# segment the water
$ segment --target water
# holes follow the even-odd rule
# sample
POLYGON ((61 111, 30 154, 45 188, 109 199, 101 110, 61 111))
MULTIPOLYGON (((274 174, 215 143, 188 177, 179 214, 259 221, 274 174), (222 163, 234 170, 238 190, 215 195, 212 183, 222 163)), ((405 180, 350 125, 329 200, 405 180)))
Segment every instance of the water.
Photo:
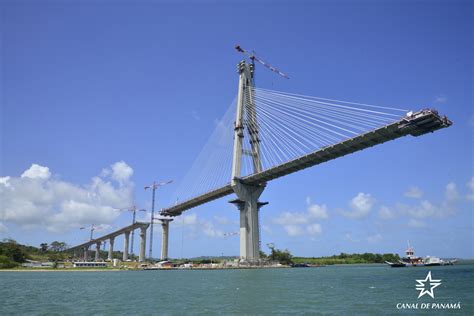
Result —
POLYGON ((439 314, 474 315, 474 265, 461 265, 444 267, 392 268, 376 265, 359 266, 332 266, 317 268, 226 270, 137 271, 71 272, 0 272, 0 315, 25 315, 29 314, 44 315, 80 314, 100 315, 215 314, 306 314, 347 315, 439 314), (461 303, 462 310, 397 310, 396 303, 418 303, 416 302, 461 303), (442 285, 434 289, 435 299, 425 296, 417 300, 419 292, 415 290, 416 279, 425 279, 428 271, 432 272, 433 279, 442 279, 442 285))

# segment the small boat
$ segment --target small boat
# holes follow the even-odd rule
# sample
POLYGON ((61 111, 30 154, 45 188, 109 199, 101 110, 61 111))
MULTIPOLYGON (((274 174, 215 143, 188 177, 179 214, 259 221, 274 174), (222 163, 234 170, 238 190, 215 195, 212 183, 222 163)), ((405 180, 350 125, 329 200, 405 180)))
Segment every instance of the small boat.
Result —
POLYGON ((388 261, 384 262, 392 267, 405 267, 410 266, 414 267, 421 266, 435 266, 452 265, 457 262, 457 259, 445 261, 437 257, 429 256, 424 258, 415 256, 414 252, 414 248, 410 246, 410 244, 408 241, 408 247, 405 253, 405 257, 398 261, 393 263, 388 261))

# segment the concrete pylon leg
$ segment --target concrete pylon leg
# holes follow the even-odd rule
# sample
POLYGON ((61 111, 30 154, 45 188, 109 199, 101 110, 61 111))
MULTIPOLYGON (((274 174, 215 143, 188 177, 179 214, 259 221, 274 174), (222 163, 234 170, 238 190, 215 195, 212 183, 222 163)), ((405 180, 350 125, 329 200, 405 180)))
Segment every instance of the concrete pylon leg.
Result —
POLYGON ((114 238, 110 238, 109 243, 108 260, 112 261, 113 257, 113 252, 114 242, 114 238))
POLYGON ((255 186, 245 185, 239 182, 237 182, 232 185, 234 191, 237 195, 238 199, 230 202, 237 206, 240 212, 240 258, 250 262, 257 261, 260 259, 260 253, 259 218, 258 214, 259 208, 268 203, 262 203, 257 201, 264 189, 264 186, 255 186))
POLYGON ((82 248, 84 249, 84 260, 85 262, 88 261, 88 247, 86 247, 82 248))
POLYGON ((95 261, 99 261, 100 255, 100 251, 101 243, 99 242, 97 243, 96 244, 95 259, 95 261))
POLYGON ((140 245, 139 262, 144 262, 145 258, 146 242, 146 227, 141 227, 140 230, 140 238, 141 236, 140 245))
POLYGON ((161 260, 165 260, 168 259, 168 254, 169 234, 169 223, 174 220, 172 219, 167 218, 165 219, 160 219, 162 224, 162 243, 161 256, 161 260))
POLYGON ((124 241, 123 257, 123 261, 129 260, 128 259, 128 255, 129 243, 130 231, 126 232, 125 231, 124 238, 125 236, 124 241))

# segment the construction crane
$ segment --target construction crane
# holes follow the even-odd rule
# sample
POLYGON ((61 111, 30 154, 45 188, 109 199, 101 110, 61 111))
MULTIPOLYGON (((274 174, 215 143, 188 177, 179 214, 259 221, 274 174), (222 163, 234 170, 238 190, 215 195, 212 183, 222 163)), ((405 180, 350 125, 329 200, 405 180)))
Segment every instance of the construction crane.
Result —
MULTIPOLYGON (((124 211, 128 211, 132 212, 132 225, 135 224, 136 220, 136 212, 139 211, 146 212, 146 210, 144 209, 138 209, 134 204, 133 206, 125 208, 120 208, 115 210, 124 211)), ((131 235, 131 244, 130 253, 133 254, 134 236, 134 230, 132 230, 131 235)))
POLYGON ((226 232, 228 233, 223 233, 224 238, 225 237, 228 237, 238 235, 241 233, 239 232, 226 232))
MULTIPOLYGON (((93 238, 93 233, 96 228, 96 225, 95 224, 91 224, 90 231, 90 239, 88 240, 92 240, 93 238)), ((86 229, 86 227, 80 227, 80 230, 82 230, 86 229)))
POLYGON ((254 51, 250 52, 240 47, 242 46, 236 44, 235 48, 237 51, 246 55, 247 55, 254 65, 255 60, 267 68, 271 71, 276 73, 285 78, 285 79, 289 79, 289 76, 266 62, 259 57, 257 57, 254 51))
POLYGON ((171 183, 173 182, 173 180, 169 180, 167 181, 156 183, 155 181, 150 185, 144 186, 144 190, 151 189, 152 191, 152 207, 151 211, 150 228, 150 232, 149 251, 149 259, 152 260, 152 255, 153 235, 154 214, 155 198, 155 192, 157 188, 171 183))

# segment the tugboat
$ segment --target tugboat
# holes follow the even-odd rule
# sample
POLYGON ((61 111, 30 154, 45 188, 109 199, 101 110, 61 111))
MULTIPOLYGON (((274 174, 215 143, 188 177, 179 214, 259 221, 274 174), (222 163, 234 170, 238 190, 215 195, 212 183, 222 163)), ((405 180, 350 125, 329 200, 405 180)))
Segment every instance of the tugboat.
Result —
POLYGON ((405 267, 410 266, 414 267, 419 266, 434 266, 449 265, 453 265, 458 260, 451 260, 445 261, 441 259, 436 257, 428 256, 424 259, 421 257, 415 256, 413 247, 411 247, 408 240, 408 247, 403 258, 397 262, 392 263, 392 262, 387 261, 384 262, 392 267, 405 267))

